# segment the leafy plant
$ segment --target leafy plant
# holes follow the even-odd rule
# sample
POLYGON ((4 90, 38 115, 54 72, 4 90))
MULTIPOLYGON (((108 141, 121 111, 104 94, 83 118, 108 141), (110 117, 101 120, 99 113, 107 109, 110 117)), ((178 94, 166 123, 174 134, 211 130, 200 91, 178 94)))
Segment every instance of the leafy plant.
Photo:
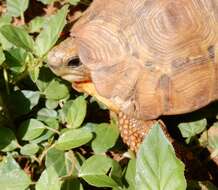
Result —
MULTIPOLYGON (((211 183, 196 181, 186 181, 184 175, 184 164, 178 159, 172 146, 163 133, 159 126, 154 126, 144 140, 136 157, 131 151, 127 151, 120 140, 116 119, 111 116, 108 120, 108 114, 102 120, 102 115, 106 113, 105 109, 101 109, 101 104, 90 99, 85 95, 73 92, 71 85, 54 75, 46 65, 46 57, 51 48, 62 38, 64 28, 67 24, 67 17, 69 10, 75 6, 82 11, 91 2, 87 0, 37 0, 43 14, 38 10, 34 13, 32 1, 26 0, 7 0, 0 3, 0 19, 0 149, 1 153, 0 172, 0 189, 15 190, 23 190, 30 189, 43 190, 47 189, 56 190, 74 190, 90 189, 94 186, 99 189, 128 190, 139 190, 150 189, 154 190, 181 189, 191 188, 196 186, 205 190, 205 186, 217 188, 211 183), (94 119, 90 115, 90 108, 93 112, 100 113, 101 116, 94 119), (35 16, 28 18, 28 10, 35 16), (52 14, 45 13, 49 10, 52 14)), ((196 143, 210 151, 209 160, 216 158, 218 143, 217 122, 210 127, 205 119, 196 122, 182 123, 178 126, 187 143, 196 149, 196 143)))

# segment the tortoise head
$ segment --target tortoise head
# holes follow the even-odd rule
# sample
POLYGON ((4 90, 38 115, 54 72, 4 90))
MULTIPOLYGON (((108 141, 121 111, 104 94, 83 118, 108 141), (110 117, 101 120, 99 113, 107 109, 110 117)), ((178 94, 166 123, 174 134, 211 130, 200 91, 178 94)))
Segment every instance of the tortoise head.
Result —
POLYGON ((90 76, 89 69, 81 62, 79 58, 78 53, 75 42, 74 37, 69 37, 51 50, 48 55, 48 64, 51 69, 55 74, 72 83, 77 83, 90 81, 90 76))
POLYGON ((92 81, 90 69, 84 64, 83 64, 81 60, 80 62, 79 53, 76 46, 75 39, 74 37, 70 37, 65 40, 51 50, 48 55, 48 64, 51 69, 55 74, 72 83, 72 87, 78 91, 80 92, 84 92, 90 95, 95 97, 98 100, 106 105, 107 107, 116 112, 118 112, 118 107, 108 99, 100 95, 99 94, 96 89, 95 86, 92 81))

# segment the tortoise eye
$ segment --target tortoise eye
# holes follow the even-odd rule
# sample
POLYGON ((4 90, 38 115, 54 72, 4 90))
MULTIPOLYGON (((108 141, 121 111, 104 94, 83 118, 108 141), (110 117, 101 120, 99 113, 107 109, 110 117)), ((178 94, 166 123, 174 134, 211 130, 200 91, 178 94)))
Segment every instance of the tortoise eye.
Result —
POLYGON ((68 60, 67 65, 67 66, 75 68, 75 67, 79 67, 81 64, 82 66, 82 64, 78 56, 74 57, 72 57, 72 58, 68 60))

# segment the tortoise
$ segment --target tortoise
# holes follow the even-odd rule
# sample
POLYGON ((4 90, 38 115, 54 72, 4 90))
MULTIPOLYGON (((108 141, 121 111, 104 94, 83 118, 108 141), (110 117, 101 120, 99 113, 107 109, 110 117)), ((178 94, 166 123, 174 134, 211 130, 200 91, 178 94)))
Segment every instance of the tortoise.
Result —
POLYGON ((157 121, 160 115, 176 115, 191 112, 205 106, 218 98, 218 0, 212 0, 112 0, 94 0, 90 6, 72 27, 70 36, 58 45, 52 49, 48 55, 48 63, 53 72, 72 83, 73 88, 79 91, 87 93, 94 96, 118 114, 120 131, 124 141, 132 150, 136 150, 150 127, 157 121))

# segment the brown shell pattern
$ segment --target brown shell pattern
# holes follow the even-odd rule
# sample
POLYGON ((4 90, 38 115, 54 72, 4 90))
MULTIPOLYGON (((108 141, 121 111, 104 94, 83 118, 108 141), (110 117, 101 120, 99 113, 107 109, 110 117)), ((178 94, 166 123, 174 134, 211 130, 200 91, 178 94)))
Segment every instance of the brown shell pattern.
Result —
POLYGON ((92 79, 99 94, 109 99, 120 107, 123 112, 135 118, 148 120, 157 118, 159 115, 178 114, 192 111, 206 105, 210 102, 218 98, 218 0, 212 0, 109 0, 95 0, 83 16, 72 29, 72 34, 75 38, 81 61, 90 69, 92 79))

